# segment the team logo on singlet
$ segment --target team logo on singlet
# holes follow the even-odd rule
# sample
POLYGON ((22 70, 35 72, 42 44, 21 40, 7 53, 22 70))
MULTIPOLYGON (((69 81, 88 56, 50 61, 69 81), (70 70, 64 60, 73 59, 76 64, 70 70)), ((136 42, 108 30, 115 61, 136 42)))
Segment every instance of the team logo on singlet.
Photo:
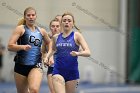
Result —
POLYGON ((41 40, 37 38, 34 38, 36 37, 31 35, 29 39, 29 42, 34 44, 34 46, 40 46, 40 42, 41 40))
POLYGON ((64 46, 68 47, 72 47, 72 44, 70 43, 60 43, 56 44, 57 48, 58 46, 61 47, 66 47, 64 46))

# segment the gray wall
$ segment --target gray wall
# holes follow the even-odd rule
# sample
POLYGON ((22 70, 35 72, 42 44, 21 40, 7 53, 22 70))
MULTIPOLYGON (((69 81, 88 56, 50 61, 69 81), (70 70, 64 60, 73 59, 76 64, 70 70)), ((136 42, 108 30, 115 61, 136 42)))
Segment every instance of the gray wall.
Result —
MULTIPOLYGON (((0 16, 1 14, 0 23, 0 35, 3 39, 3 44, 6 45, 11 34, 17 23, 19 18, 21 18, 23 12, 25 8, 29 6, 33 6, 37 11, 37 13, 38 17, 37 22, 44 26, 48 27, 49 22, 53 18, 58 14, 62 14, 67 11, 72 12, 75 17, 76 23, 77 26, 81 28, 82 33, 86 40, 90 48, 92 55, 91 54, 92 59, 90 58, 79 57, 79 66, 81 78, 81 82, 83 80, 90 80, 89 78, 93 78, 91 80, 94 83, 102 83, 107 81, 109 77, 109 73, 107 73, 112 71, 111 68, 114 69, 117 74, 118 74, 117 79, 118 81, 123 82, 124 80, 123 78, 125 74, 125 35, 119 32, 121 31, 117 28, 125 27, 121 23, 123 19, 121 19, 120 4, 119 0, 66 0, 58 0, 60 1, 52 0, 41 0, 43 1, 38 0, 34 1, 35 0, 10 0, 12 1, 4 0, 0 0, 0 16), (87 76, 90 74, 92 76, 87 76)), ((7 50, 4 57, 4 61, 3 76, 7 81, 12 81, 13 79, 13 66, 14 68, 13 58, 7 50)))

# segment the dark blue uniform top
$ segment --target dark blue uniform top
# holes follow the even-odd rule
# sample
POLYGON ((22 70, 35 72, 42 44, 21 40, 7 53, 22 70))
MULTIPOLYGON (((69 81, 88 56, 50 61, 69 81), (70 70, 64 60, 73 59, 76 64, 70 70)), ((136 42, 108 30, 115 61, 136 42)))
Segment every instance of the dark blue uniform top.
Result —
POLYGON ((62 37, 62 33, 60 34, 59 35, 56 41, 56 50, 57 50, 54 56, 55 64, 54 63, 54 68, 66 69, 70 69, 68 70, 72 69, 72 70, 76 69, 76 70, 78 69, 78 65, 77 56, 71 56, 70 52, 73 51, 77 51, 79 50, 79 46, 75 43, 74 36, 74 32, 70 32, 72 33, 67 37, 66 38, 62 37))

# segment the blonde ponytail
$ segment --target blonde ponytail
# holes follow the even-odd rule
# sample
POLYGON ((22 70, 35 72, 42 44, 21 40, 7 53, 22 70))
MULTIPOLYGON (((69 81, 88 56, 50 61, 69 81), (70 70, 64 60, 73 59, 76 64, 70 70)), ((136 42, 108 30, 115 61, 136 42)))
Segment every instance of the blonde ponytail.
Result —
POLYGON ((19 20, 19 21, 17 25, 17 26, 24 25, 25 25, 25 20, 26 19, 22 18, 20 19, 19 20))

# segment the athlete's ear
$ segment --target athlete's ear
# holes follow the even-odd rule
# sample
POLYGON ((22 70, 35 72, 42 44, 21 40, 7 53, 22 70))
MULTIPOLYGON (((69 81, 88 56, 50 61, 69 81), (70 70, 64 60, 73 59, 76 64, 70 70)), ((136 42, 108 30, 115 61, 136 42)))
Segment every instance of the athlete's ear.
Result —
POLYGON ((34 15, 36 16, 35 21, 37 18, 37 14, 34 15))

